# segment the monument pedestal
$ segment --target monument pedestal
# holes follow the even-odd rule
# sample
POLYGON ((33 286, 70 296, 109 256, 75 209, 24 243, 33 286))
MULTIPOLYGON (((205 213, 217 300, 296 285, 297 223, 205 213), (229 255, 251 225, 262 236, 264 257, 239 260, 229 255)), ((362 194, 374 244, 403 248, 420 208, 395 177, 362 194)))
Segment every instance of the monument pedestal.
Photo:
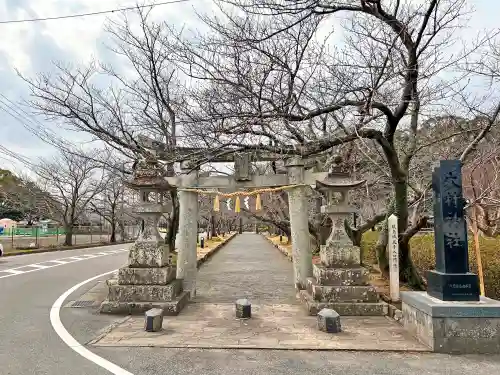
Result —
POLYGON ((467 273, 446 273, 432 270, 428 272, 427 275, 428 286, 427 291, 429 295, 444 301, 479 301, 480 299, 479 280, 477 275, 469 272, 467 273))
POLYGON ((108 298, 102 303, 100 309, 101 313, 116 314, 141 314, 153 308, 157 308, 162 309, 164 315, 178 315, 189 299, 189 293, 182 290, 182 280, 175 279, 176 271, 175 266, 168 265, 158 268, 142 268, 124 267, 119 270, 118 279, 111 279, 106 281, 109 288, 108 298))
POLYGON ((481 296, 479 301, 445 301, 435 298, 424 292, 402 292, 403 326, 421 342, 435 352, 455 354, 473 354, 500 353, 500 302, 481 296))
POLYGON ((315 315, 324 308, 332 309, 342 316, 382 316, 387 315, 387 305, 379 300, 375 287, 367 285, 368 271, 360 265, 360 248, 347 243, 342 247, 337 241, 333 241, 328 244, 321 246, 320 253, 321 264, 313 264, 313 277, 307 279, 307 289, 300 291, 300 298, 305 304, 310 315, 315 315))
POLYGON ((158 308, 162 310, 164 315, 178 315, 189 299, 189 293, 183 291, 182 280, 176 279, 176 267, 170 264, 168 247, 156 239, 152 240, 138 239, 131 247, 129 253, 129 265, 119 269, 117 279, 106 280, 109 290, 108 297, 101 305, 100 313, 117 314, 141 314, 153 308, 158 308))

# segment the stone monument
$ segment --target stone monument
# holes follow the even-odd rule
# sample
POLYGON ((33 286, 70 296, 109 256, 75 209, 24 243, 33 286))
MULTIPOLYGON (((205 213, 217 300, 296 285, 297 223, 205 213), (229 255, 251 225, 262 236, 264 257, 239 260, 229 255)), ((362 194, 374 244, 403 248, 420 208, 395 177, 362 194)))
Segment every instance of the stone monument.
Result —
POLYGON ((163 202, 163 192, 169 190, 169 184, 164 180, 165 175, 164 171, 155 160, 149 159, 140 162, 134 172, 132 181, 126 182, 127 186, 139 191, 140 201, 135 210, 143 221, 143 226, 136 241, 130 248, 129 253, 128 266, 119 269, 118 279, 111 279, 107 281, 109 289, 108 297, 101 305, 100 313, 123 314, 134 314, 143 313, 153 308, 161 308, 164 315, 177 315, 188 301, 190 295, 182 290, 182 280, 176 279, 176 267, 172 265, 169 255, 171 249, 165 243, 158 230, 158 222, 166 208, 163 202))
POLYGON ((379 302, 376 289, 367 283, 368 271, 361 266, 361 251, 359 247, 353 245, 345 230, 345 222, 356 210, 348 205, 348 194, 351 189, 361 185, 366 181, 353 181, 343 165, 341 157, 335 157, 335 164, 325 180, 316 182, 316 188, 326 195, 327 204, 321 207, 321 212, 327 214, 332 222, 332 231, 325 245, 320 246, 320 257, 321 263, 313 265, 313 277, 308 277, 306 290, 300 291, 300 298, 306 305, 310 315, 315 315, 324 308, 333 309, 341 315, 386 315, 387 311, 386 304, 379 302))
POLYGON ((428 287, 428 294, 441 300, 458 301, 479 301, 479 280, 477 275, 469 272, 467 228, 464 212, 464 200, 462 192, 461 162, 456 160, 446 160, 440 162, 440 166, 435 169, 432 174, 432 182, 434 198, 435 247, 436 269, 427 273, 428 287))
POLYGON ((464 214, 464 201, 462 191, 461 161, 457 160, 444 160, 434 169, 432 177, 434 196, 434 225, 436 269, 427 273, 428 288, 427 292, 402 292, 403 325, 422 342, 436 352, 453 353, 500 353, 500 302, 479 295, 479 284, 477 275, 469 273, 467 230, 464 214))

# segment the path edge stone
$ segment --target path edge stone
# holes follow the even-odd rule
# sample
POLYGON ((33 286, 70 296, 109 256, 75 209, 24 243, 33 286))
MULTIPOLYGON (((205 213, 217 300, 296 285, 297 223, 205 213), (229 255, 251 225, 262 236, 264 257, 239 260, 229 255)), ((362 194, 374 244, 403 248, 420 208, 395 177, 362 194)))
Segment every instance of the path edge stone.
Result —
POLYGON ((403 315, 402 311, 395 306, 382 299, 388 306, 388 312, 387 317, 391 318, 395 321, 401 325, 403 325, 403 319, 402 321, 403 315))
POLYGON ((273 243, 265 234, 261 233, 261 236, 269 243, 274 247, 280 251, 283 255, 287 257, 287 259, 291 262, 293 261, 291 253, 290 255, 287 250, 283 247, 278 244, 273 243))
POLYGON ((208 252, 201 258, 197 260, 197 268, 200 268, 202 264, 209 260, 215 253, 228 243, 235 237, 239 234, 236 232, 231 235, 224 241, 220 243, 213 248, 208 252))

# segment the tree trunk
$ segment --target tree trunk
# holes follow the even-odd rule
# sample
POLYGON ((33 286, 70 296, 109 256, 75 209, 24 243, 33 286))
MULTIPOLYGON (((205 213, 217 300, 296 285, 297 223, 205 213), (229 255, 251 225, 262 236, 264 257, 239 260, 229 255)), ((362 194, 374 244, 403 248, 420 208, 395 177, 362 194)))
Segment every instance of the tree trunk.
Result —
POLYGON ((113 219, 110 224, 111 228, 110 241, 110 243, 116 243, 116 223, 113 219))
POLYGON ((423 282, 416 269, 411 259, 411 254, 409 242, 411 236, 402 241, 403 234, 407 231, 408 227, 409 210, 408 207, 408 185, 406 179, 395 182, 394 186, 395 188, 395 211, 398 218, 399 251, 400 280, 407 283, 412 287, 416 289, 423 289, 423 282))
POLYGON ((379 214, 376 215, 365 223, 357 227, 351 227, 347 219, 344 222, 344 227, 347 234, 355 246, 361 246, 362 238, 363 233, 364 233, 370 229, 375 232, 375 226, 379 223, 386 219, 386 214, 379 214))
POLYGON ((421 290, 423 286, 423 281, 419 275, 411 259, 411 254, 409 242, 412 236, 406 237, 402 236, 408 230, 408 219, 409 215, 407 194, 408 187, 406 178, 394 178, 393 183, 395 197, 393 201, 389 204, 389 208, 376 247, 377 261, 382 275, 387 278, 389 277, 389 264, 387 251, 388 235, 388 226, 387 219, 393 212, 398 218, 399 255, 400 281, 407 283, 413 288, 421 290))
POLYGON ((120 232, 121 237, 121 241, 126 241, 127 239, 127 234, 125 228, 125 226, 122 220, 120 220, 118 224, 118 225, 120 232))
POLYGON ((385 278, 389 278, 389 263, 386 248, 387 250, 388 236, 387 219, 383 225, 382 231, 380 233, 376 246, 376 252, 378 264, 380 270, 382 274, 385 278))
POLYGON ((410 250, 409 241, 401 240, 403 241, 399 241, 400 257, 400 280, 409 284, 413 288, 419 290, 424 290, 423 283, 422 279, 418 273, 411 259, 411 254, 410 250))
POLYGON ((175 248, 176 237, 179 225, 179 202, 177 194, 177 190, 170 190, 170 194, 172 205, 170 216, 170 220, 168 222, 168 226, 166 231, 165 242, 168 246, 170 250, 176 249, 175 248))
POLYGON ((399 233, 403 233, 407 230, 408 226, 408 218, 409 214, 408 205, 408 200, 407 196, 408 192, 408 187, 406 179, 402 179, 394 182, 395 200, 395 213, 398 218, 398 229, 399 233))
POLYGON ((287 245, 291 244, 291 231, 290 227, 288 227, 286 228, 281 226, 279 227, 283 233, 287 238, 287 245))
POLYGON ((71 226, 65 226, 65 235, 64 246, 72 246, 73 238, 73 227, 71 226))
POLYGON ((211 216, 211 223, 210 221, 211 227, 211 235, 212 237, 216 237, 217 236, 216 225, 215 215, 212 211, 211 216))

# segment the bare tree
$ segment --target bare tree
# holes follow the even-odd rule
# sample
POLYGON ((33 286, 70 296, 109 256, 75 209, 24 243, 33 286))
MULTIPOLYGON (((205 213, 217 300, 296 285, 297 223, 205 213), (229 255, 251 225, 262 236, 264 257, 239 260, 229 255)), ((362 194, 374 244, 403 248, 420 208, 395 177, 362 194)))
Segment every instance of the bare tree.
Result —
POLYGON ((42 160, 35 170, 38 177, 38 182, 48 194, 46 201, 56 216, 55 219, 63 223, 65 231, 65 239, 64 244, 70 246, 72 242, 73 229, 89 204, 101 191, 103 187, 102 180, 102 171, 87 157, 62 152, 51 160, 42 160))
MULTIPOLYGON (((401 280, 418 287, 423 283, 410 258, 409 240, 427 223, 427 217, 419 207, 430 186, 428 174, 422 174, 425 164, 418 165, 418 157, 428 152, 430 146, 440 143, 448 143, 450 132, 429 141, 421 127, 423 122, 437 115, 449 115, 450 110, 466 112, 468 127, 459 132, 467 135, 468 142, 453 150, 456 157, 465 162, 495 123, 500 109, 498 101, 482 112, 486 115, 480 117, 468 107, 442 108, 458 101, 465 89, 461 83, 470 71, 444 81, 443 72, 454 69, 476 49, 478 45, 456 52, 449 49, 457 42, 453 33, 462 27, 468 11, 464 0, 412 2, 370 0, 321 2, 312 0, 289 2, 266 0, 221 2, 221 17, 203 19, 212 31, 201 37, 195 48, 188 42, 179 41, 179 60, 186 66, 185 73, 201 82, 192 93, 192 99, 199 109, 185 128, 194 137, 202 136, 216 150, 263 150, 286 155, 296 154, 309 159, 343 148, 349 143, 354 143, 354 152, 363 154, 365 169, 371 169, 372 180, 384 182, 391 190, 391 197, 384 210, 367 219, 357 231, 366 230, 394 213, 399 217, 401 280), (325 42, 318 42, 318 36, 329 17, 341 13, 346 16, 341 23, 345 36, 341 47, 333 49, 325 42), (240 12, 233 11, 223 3, 235 6, 240 12)), ((387 230, 384 226, 377 246, 378 260, 383 273, 389 272, 386 250, 387 230)))
MULTIPOLYGON (((90 211, 95 213, 107 222, 109 223, 111 229, 110 240, 111 244, 116 242, 116 236, 117 226, 120 226, 120 219, 123 223, 124 185, 121 176, 107 172, 107 175, 103 176, 103 189, 89 202, 90 206, 90 211)), ((122 228, 122 239, 123 241, 124 228, 122 228)))
MULTIPOLYGON (((118 67, 95 62, 86 67, 74 67, 56 63, 54 75, 41 74, 34 78, 23 77, 31 91, 31 98, 28 104, 35 113, 54 121, 59 121, 69 125, 74 129, 87 133, 106 144, 109 149, 115 151, 130 160, 151 156, 141 140, 145 137, 156 140, 171 149, 177 145, 177 134, 178 112, 184 101, 183 83, 179 80, 168 41, 170 37, 168 28, 149 20, 149 11, 138 9, 136 15, 139 21, 139 28, 135 29, 131 20, 124 14, 120 22, 108 22, 106 29, 115 43, 109 47, 113 53, 125 59, 132 70, 125 73, 118 67)), ((170 226, 166 240, 173 248, 178 224, 178 210, 177 191, 173 188, 169 193, 172 204, 170 226)), ((171 176, 174 172, 173 163, 167 163, 165 167, 171 176)))
POLYGON ((491 237, 497 237, 500 233, 500 157, 498 147, 496 145, 488 150, 479 154, 467 167, 463 172, 465 196, 468 200, 468 214, 477 224, 478 229, 485 235, 491 237))
MULTIPOLYGON (((329 1, 305 0, 290 2, 268 0, 220 1, 220 17, 203 18, 210 31, 202 35, 179 36, 169 26, 148 22, 147 13, 139 13, 141 25, 137 35, 127 22, 111 25, 111 32, 119 42, 114 52, 127 57, 138 76, 132 78, 122 75, 110 67, 93 65, 87 69, 70 69, 59 66, 59 76, 27 80, 32 90, 32 106, 44 115, 64 121, 76 128, 90 133, 131 158, 148 152, 138 140, 144 134, 165 145, 167 170, 172 171, 174 162, 186 158, 176 152, 181 143, 206 148, 192 153, 200 165, 219 155, 242 151, 267 151, 284 156, 297 155, 327 165, 333 153, 346 153, 355 173, 368 174, 367 195, 389 196, 383 207, 373 205, 360 226, 348 230, 354 242, 359 241, 362 232, 381 222, 384 226, 376 248, 381 272, 388 273, 386 218, 394 212, 398 217, 401 280, 418 287, 423 283, 411 260, 409 241, 427 222, 426 205, 429 195, 429 151, 443 146, 441 151, 466 162, 495 124, 500 110, 499 100, 475 102, 465 95, 467 79, 475 70, 466 69, 457 73, 456 67, 489 38, 479 40, 475 46, 458 51, 450 48, 458 42, 453 33, 463 27, 468 10, 465 0, 388 1, 372 0, 329 1), (340 14, 345 17, 337 22, 343 29, 343 40, 333 48, 328 21, 340 14), (91 81, 103 70, 120 87, 107 90, 97 88, 91 81), (448 128, 449 121, 428 122, 432 119, 446 118, 464 118, 448 128), (454 126, 466 124, 457 130, 457 137, 467 142, 451 142, 454 126), (180 83, 188 80, 192 83, 187 91, 180 83), (435 131, 437 126, 448 131, 442 136, 435 131), (184 77, 176 76, 180 68, 184 77)), ((175 190, 172 190, 172 212, 177 212, 175 190)), ((175 240, 176 221, 172 220, 172 234, 175 240)))
POLYGON ((1 212, 16 216, 17 220, 26 220, 28 225, 32 225, 35 221, 51 216, 51 212, 50 207, 47 203, 48 193, 44 191, 33 179, 26 175, 15 175, 8 171, 2 170, 0 173, 2 176, 0 179, 0 200, 1 212))

